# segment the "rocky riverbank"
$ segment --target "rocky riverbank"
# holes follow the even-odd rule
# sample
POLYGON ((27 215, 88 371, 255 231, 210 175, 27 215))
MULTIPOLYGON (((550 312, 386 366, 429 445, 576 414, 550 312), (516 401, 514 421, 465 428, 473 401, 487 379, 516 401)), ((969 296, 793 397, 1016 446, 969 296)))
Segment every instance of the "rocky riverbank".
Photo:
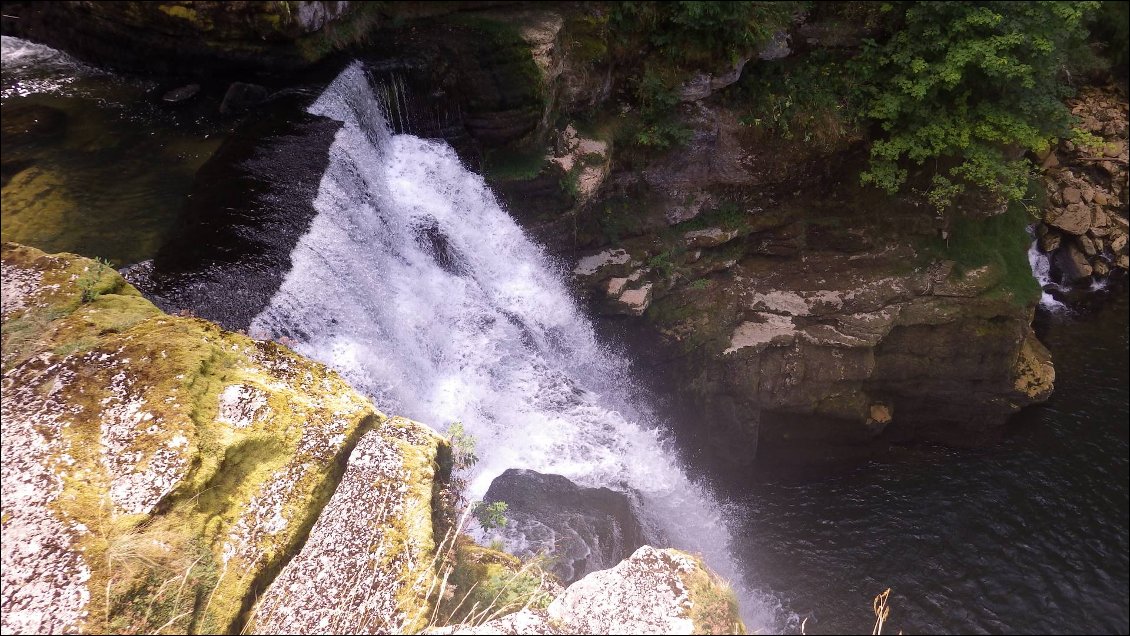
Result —
POLYGON ((1102 88, 1088 88, 1068 102, 1073 112, 1081 121, 1081 129, 1092 136, 1089 142, 1063 141, 1043 159, 1044 181, 1048 196, 1047 205, 1038 228, 1039 247, 1052 261, 1052 276, 1058 282, 1069 285, 1104 279, 1117 269, 1123 273, 1129 268, 1127 206, 1130 201, 1127 186, 1128 135, 1127 121, 1128 105, 1126 96, 1112 86, 1102 88))

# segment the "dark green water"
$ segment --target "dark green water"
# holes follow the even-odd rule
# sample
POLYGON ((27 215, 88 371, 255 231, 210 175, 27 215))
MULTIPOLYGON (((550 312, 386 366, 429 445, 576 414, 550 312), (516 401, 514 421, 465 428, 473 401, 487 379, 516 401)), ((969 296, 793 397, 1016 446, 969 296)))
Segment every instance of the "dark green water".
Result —
POLYGON ((69 251, 106 258, 119 267, 151 257, 173 230, 198 167, 214 152, 222 138, 215 125, 186 109, 162 105, 160 86, 107 74, 80 64, 53 49, 5 36, 3 40, 2 102, 4 183, 0 193, 0 238, 23 243, 51 252, 69 251))
POLYGON ((813 483, 761 485, 737 506, 734 528, 741 560, 746 563, 750 583, 780 598, 787 609, 807 618, 806 633, 864 633, 872 628, 871 597, 890 586, 891 615, 884 633, 1055 633, 1127 633, 1130 577, 1127 530, 1130 505, 1128 482, 1128 298, 1124 292, 1100 311, 1088 316, 1050 315, 1041 336, 1053 353, 1057 371, 1057 389, 1048 403, 1026 409, 1014 418, 1006 442, 980 451, 941 452, 919 463, 864 466, 845 475, 813 483))

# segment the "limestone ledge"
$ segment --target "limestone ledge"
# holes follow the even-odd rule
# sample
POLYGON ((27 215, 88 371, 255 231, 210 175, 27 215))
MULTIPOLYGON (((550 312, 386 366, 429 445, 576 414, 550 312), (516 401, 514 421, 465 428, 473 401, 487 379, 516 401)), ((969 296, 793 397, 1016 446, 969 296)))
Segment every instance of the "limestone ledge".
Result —
MULTIPOLYGON (((376 625, 401 626, 403 616, 426 613, 427 600, 407 592, 406 580, 432 558, 432 493, 443 439, 422 425, 385 416, 333 372, 273 342, 254 340, 199 319, 164 315, 110 268, 72 254, 51 255, 7 242, 2 247, 3 319, 3 632, 229 631, 242 629, 246 612, 294 552, 326 541, 323 532, 347 541, 343 512, 370 503, 373 523, 380 519, 384 540, 374 562, 382 567, 380 602, 369 615, 376 625), (350 454, 358 460, 345 473, 345 489, 332 498, 350 454), (342 497, 356 499, 343 509, 342 497)), ((302 569, 301 553, 289 570, 302 569)), ((279 594, 263 597, 277 604, 279 594)))

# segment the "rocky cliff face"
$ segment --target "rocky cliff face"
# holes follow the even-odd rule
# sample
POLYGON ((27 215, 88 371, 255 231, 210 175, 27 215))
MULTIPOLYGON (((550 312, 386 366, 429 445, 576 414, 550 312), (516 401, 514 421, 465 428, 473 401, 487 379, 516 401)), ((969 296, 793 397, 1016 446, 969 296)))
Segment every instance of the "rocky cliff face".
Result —
POLYGON ((562 252, 575 254, 577 288, 603 313, 629 316, 646 335, 641 357, 683 399, 689 434, 716 459, 746 467, 770 457, 832 458, 851 448, 919 440, 966 446, 991 440, 1010 413, 1050 395, 1055 377, 1050 358, 1030 326, 1039 292, 1026 260, 1028 219, 1023 209, 999 210, 970 200, 956 216, 942 216, 912 196, 892 198, 858 187, 859 140, 847 134, 812 143, 777 138, 742 124, 740 114, 720 96, 706 97, 681 105, 680 120, 693 132, 684 148, 620 159, 610 146, 612 171, 603 174, 595 194, 535 228, 562 252))
POLYGON ((1043 159, 1044 179, 1048 197, 1038 230, 1040 250, 1049 255, 1051 276, 1060 282, 1070 285, 1105 279, 1113 273, 1124 275, 1129 267, 1127 207, 1130 200, 1127 184, 1128 138, 1127 114, 1128 106, 1125 96, 1112 86, 1101 89, 1090 87, 1069 103, 1074 114, 1082 120, 1082 129, 1094 138, 1089 143, 1064 141, 1043 159))

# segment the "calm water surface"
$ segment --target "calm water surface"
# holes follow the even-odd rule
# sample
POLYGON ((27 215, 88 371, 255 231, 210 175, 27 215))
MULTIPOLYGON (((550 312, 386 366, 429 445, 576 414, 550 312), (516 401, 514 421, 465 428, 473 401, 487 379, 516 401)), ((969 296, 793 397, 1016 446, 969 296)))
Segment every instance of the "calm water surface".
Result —
POLYGON ((164 88, 151 82, 115 76, 87 66, 51 48, 3 35, 0 81, 0 110, 3 138, 3 184, 0 190, 0 238, 23 243, 51 252, 68 251, 110 259, 117 267, 151 257, 174 228, 198 167, 211 156, 223 138, 214 123, 188 106, 170 106, 160 101, 164 88))
POLYGON ((1124 292, 1095 315, 1050 314, 1042 337, 1053 353, 1057 370, 1057 389, 1048 404, 1031 407, 1015 416, 1006 442, 984 450, 942 452, 917 464, 869 465, 842 476, 813 483, 761 485, 735 508, 741 536, 737 547, 751 583, 778 596, 787 608, 808 619, 806 633, 862 633, 872 627, 871 598, 890 586, 892 612, 885 633, 1059 633, 1128 633, 1128 518, 1130 514, 1128 487, 1128 298, 1124 292))

